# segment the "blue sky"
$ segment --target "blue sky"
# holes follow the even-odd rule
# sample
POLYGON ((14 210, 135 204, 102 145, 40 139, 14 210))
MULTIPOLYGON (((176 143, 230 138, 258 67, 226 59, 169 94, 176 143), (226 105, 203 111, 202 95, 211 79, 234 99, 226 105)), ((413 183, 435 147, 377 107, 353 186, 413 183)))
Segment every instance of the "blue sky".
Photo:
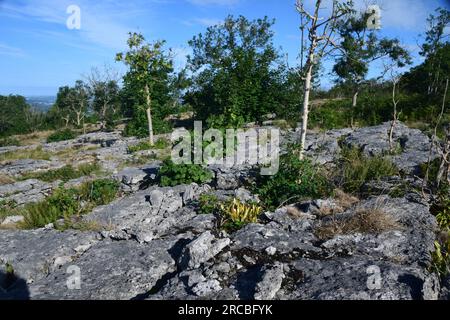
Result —
MULTIPOLYGON (((127 31, 141 31, 148 40, 165 39, 168 47, 173 48, 177 67, 182 66, 189 51, 187 42, 192 36, 204 31, 208 25, 216 24, 229 14, 237 15, 241 14, 251 19, 266 16, 276 19, 275 32, 275 43, 287 53, 291 64, 296 63, 299 47, 299 18, 294 8, 294 0, 95 0, 0 0, 0 94, 47 95, 54 95, 58 87, 71 84, 88 73, 91 67, 112 66, 122 73, 123 66, 114 62, 115 53, 125 50, 127 31), (77 5, 81 10, 81 30, 69 30, 65 24, 69 16, 66 11, 69 5, 77 5)), ((382 28, 379 35, 393 36, 398 37, 414 56, 416 65, 419 61, 417 43, 421 41, 419 35, 423 31, 426 24, 426 17, 438 7, 449 7, 449 0, 381 0, 376 2, 382 9, 382 28)), ((321 83, 325 86, 329 86, 330 80, 326 73, 321 83)), ((355 0, 357 6, 363 6, 366 0, 355 0)), ((314 0, 305 0, 306 6, 310 8, 314 0)), ((331 66, 332 62, 326 62, 325 71, 331 66)), ((378 71, 374 67, 373 75, 378 71)))

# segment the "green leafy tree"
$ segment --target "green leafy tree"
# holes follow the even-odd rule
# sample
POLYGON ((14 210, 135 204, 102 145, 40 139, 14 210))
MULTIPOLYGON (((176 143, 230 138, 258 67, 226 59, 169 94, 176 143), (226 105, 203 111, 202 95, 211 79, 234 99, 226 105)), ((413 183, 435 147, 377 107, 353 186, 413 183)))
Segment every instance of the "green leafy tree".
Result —
POLYGON ((54 114, 64 121, 65 128, 72 124, 78 127, 81 126, 87 113, 89 106, 89 100, 90 98, 88 86, 81 80, 77 80, 74 87, 65 86, 59 88, 55 104, 50 112, 54 114))
POLYGON ((439 8, 436 10, 438 16, 431 14, 428 19, 429 27, 426 33, 425 41, 421 47, 421 55, 426 59, 423 63, 413 68, 405 74, 404 79, 408 91, 420 94, 425 95, 427 100, 433 100, 436 93, 443 90, 445 86, 446 77, 450 72, 450 49, 449 34, 444 32, 450 24, 450 11, 439 8))
POLYGON ((104 72, 96 68, 93 68, 88 78, 89 87, 91 98, 92 109, 96 114, 101 124, 101 129, 104 129, 112 127, 115 119, 120 115, 120 89, 118 84, 119 78, 117 74, 110 68, 105 68, 104 72))
POLYGON ((241 16, 236 19, 229 15, 222 24, 209 27, 205 33, 196 36, 188 42, 194 53, 188 57, 188 65, 193 74, 193 85, 187 93, 185 98, 187 102, 193 106, 197 118, 208 121, 210 125, 219 126, 238 126, 244 121, 259 121, 265 113, 277 111, 283 107, 280 102, 283 89, 283 72, 280 53, 276 50, 273 44, 273 32, 271 28, 275 22, 266 18, 250 21, 241 16))
POLYGON ((333 68, 333 71, 337 77, 336 81, 349 87, 352 88, 352 106, 356 107, 357 103, 357 99, 362 85, 365 83, 371 63, 382 58, 388 58, 394 62, 400 67, 411 63, 411 59, 407 51, 401 47, 398 39, 379 38, 375 29, 369 30, 367 21, 370 15, 367 13, 358 13, 352 8, 352 15, 340 20, 337 25, 337 29, 342 39, 340 44, 336 62, 333 68))
POLYGON ((154 146, 154 129, 160 129, 157 131, 162 131, 164 115, 168 113, 168 106, 170 102, 169 86, 170 80, 170 75, 173 71, 173 63, 171 58, 163 51, 164 41, 157 41, 152 44, 147 43, 143 35, 138 33, 130 33, 128 41, 128 51, 124 53, 118 53, 116 57, 116 61, 124 62, 129 68, 123 79, 124 84, 123 93, 123 102, 127 112, 132 118, 131 122, 127 125, 127 133, 133 135, 144 136, 146 131, 149 135, 150 144, 154 146), (157 127, 155 128, 155 122, 157 123, 157 127))
POLYGON ((32 112, 31 108, 26 101, 25 97, 16 95, 11 95, 9 96, 0 96, 0 137, 15 134, 26 133, 30 132, 28 117, 31 112, 32 112))

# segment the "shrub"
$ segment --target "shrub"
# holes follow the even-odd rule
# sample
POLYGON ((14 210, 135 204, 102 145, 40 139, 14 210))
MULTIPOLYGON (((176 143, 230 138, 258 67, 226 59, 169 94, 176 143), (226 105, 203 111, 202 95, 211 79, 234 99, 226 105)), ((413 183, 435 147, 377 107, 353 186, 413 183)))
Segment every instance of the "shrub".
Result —
POLYGON ((15 146, 20 146, 20 141, 15 138, 11 137, 7 137, 9 138, 1 139, 0 140, 0 147, 15 146))
POLYGON ((198 213, 201 214, 211 214, 215 213, 218 208, 219 204, 219 202, 217 196, 209 194, 204 194, 200 196, 198 201, 199 205, 199 209, 198 213))
POLYGON ((308 198, 317 198, 331 194, 331 188, 327 178, 321 168, 312 164, 311 160, 300 160, 297 154, 290 149, 287 154, 281 156, 279 171, 273 176, 268 177, 264 176, 260 177, 255 191, 260 197, 266 207, 271 210, 275 209, 280 205, 284 204, 289 201, 293 200, 297 201, 308 198))
POLYGON ((435 243, 435 251, 431 253, 432 263, 431 261, 430 271, 437 273, 440 277, 446 277, 450 272, 450 239, 446 239, 442 245, 437 240, 435 243))
POLYGON ((73 131, 69 129, 62 129, 64 130, 59 130, 55 132, 48 136, 47 141, 48 143, 55 142, 64 141, 74 139, 76 138, 77 134, 73 131))
POLYGON ((56 221, 60 219, 70 220, 71 216, 85 214, 93 207, 107 204, 114 200, 118 193, 119 185, 118 181, 107 179, 103 179, 85 183, 79 189, 73 188, 68 189, 60 188, 54 190, 52 194, 43 201, 26 205, 24 209, 24 220, 22 227, 28 229, 35 228, 39 228, 56 221))
POLYGON ((73 215, 81 213, 81 208, 77 190, 73 188, 67 189, 57 188, 51 195, 41 202, 29 204, 25 206, 24 222, 22 226, 27 229, 44 227, 46 225, 62 218, 68 218, 73 215))
POLYGON ((208 170, 204 169, 202 166, 193 164, 181 164, 179 165, 175 164, 170 160, 165 160, 159 172, 159 179, 161 186, 165 187, 170 186, 174 186, 178 185, 195 183, 202 184, 206 182, 210 182, 212 178, 212 173, 208 170))
POLYGON ((368 157, 363 155, 362 152, 354 148, 344 148, 341 153, 341 157, 339 165, 340 170, 338 172, 338 183, 342 186, 345 191, 350 193, 359 192, 364 183, 374 180, 378 180, 383 177, 398 175, 399 172, 395 165, 388 159, 382 156, 368 157))
POLYGON ((113 201, 117 196, 119 189, 120 184, 116 180, 108 179, 97 180, 88 182, 82 185, 80 192, 81 199, 89 202, 96 205, 104 205, 109 203, 113 201))
POLYGON ((256 223, 261 212, 262 208, 255 204, 246 204, 235 198, 232 200, 220 205, 220 209, 222 217, 222 221, 221 223, 222 227, 228 230, 239 230, 245 225, 249 223, 256 223))

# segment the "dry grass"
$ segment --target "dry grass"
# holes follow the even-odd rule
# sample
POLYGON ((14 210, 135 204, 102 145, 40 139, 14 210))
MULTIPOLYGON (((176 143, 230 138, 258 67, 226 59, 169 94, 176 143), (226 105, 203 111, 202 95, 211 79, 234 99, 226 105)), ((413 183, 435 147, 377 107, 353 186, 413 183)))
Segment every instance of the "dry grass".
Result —
POLYGON ((4 185, 13 183, 16 181, 10 177, 6 175, 0 174, 0 185, 4 185))
POLYGON ((345 211, 360 201, 358 198, 345 192, 340 189, 336 189, 334 192, 334 198, 338 206, 342 207, 345 211))
POLYGON ((47 138, 54 131, 39 131, 33 133, 22 135, 20 135, 12 136, 16 139, 24 146, 37 144, 41 143, 45 143, 47 138))
POLYGON ((401 227, 397 221, 395 221, 393 217, 387 214, 382 210, 378 208, 363 208, 355 210, 357 211, 351 216, 347 218, 342 218, 338 219, 335 217, 331 220, 316 228, 315 233, 318 238, 322 240, 326 240, 331 239, 338 235, 345 235, 358 233, 367 234, 373 234, 377 235, 390 230, 400 229, 401 227))
POLYGON ((44 151, 43 151, 41 146, 38 147, 34 149, 28 149, 6 152, 7 153, 0 154, 0 162, 6 161, 10 161, 22 159, 46 160, 50 160, 51 156, 51 153, 44 151))

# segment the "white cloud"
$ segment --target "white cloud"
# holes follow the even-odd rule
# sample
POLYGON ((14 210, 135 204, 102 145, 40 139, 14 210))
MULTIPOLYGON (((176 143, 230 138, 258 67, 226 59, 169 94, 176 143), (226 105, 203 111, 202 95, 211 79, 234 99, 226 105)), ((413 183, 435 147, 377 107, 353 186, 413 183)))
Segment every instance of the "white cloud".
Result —
MULTIPOLYGON (((381 10, 381 20, 382 28, 392 28, 417 32, 423 30, 427 16, 440 4, 430 5, 430 0, 354 0, 355 8, 361 11, 366 9, 368 5, 375 4, 379 6, 381 10)), ((322 5, 321 16, 326 16, 332 8, 332 0, 324 0, 322 5)), ((304 0, 305 8, 311 12, 312 11, 316 0, 304 0)))
POLYGON ((189 0, 187 1, 195 5, 204 6, 215 5, 230 6, 235 5, 241 1, 239 0, 189 0))
MULTIPOLYGON (((74 2, 73 0, 38 0, 31 3, 17 3, 7 2, 2 5, 2 9, 0 15, 13 16, 24 19, 56 24, 61 26, 61 33, 66 35, 68 41, 77 41, 117 50, 123 49, 126 45, 127 33, 136 29, 130 26, 128 21, 134 16, 142 14, 137 1, 130 4, 114 0, 96 3, 91 1, 83 0, 78 0, 74 2), (68 30, 66 27, 66 21, 69 16, 66 12, 67 7, 74 3, 81 8, 81 30, 68 30)), ((43 26, 41 31, 46 31, 45 25, 43 26)), ((163 1, 161 0, 152 0, 155 1, 163 1)))
POLYGON ((208 27, 211 26, 218 25, 223 23, 223 20, 211 18, 194 18, 196 19, 187 20, 182 22, 184 25, 189 26, 199 25, 208 27))
POLYGON ((3 43, 0 43, 0 55, 4 55, 16 57, 25 57, 26 55, 24 51, 22 49, 15 47, 10 46, 3 43))

